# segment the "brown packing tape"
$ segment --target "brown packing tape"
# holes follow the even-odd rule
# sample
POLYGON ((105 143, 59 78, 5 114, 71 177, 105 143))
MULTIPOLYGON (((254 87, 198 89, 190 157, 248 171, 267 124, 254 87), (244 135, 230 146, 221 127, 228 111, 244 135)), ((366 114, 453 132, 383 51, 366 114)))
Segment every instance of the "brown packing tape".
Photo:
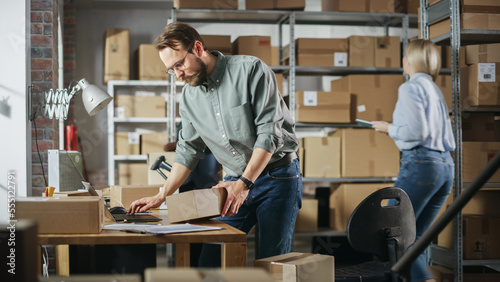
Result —
POLYGON ((392 62, 391 58, 386 58, 385 62, 385 66, 388 67, 392 66, 391 65, 391 61, 392 62))
MULTIPOLYGON (((366 12, 370 11, 370 0, 365 0, 365 10, 366 12)), ((337 1, 339 0, 335 0, 337 1)))
POLYGON ((485 44, 482 44, 478 45, 479 49, 479 53, 483 53, 487 52, 487 45, 485 44))
POLYGON ((478 59, 479 57, 479 62, 486 62, 488 58, 488 55, 486 54, 479 54, 478 59))
POLYGON ((374 83, 376 88, 380 88, 381 86, 381 80, 380 75, 374 75, 374 83))

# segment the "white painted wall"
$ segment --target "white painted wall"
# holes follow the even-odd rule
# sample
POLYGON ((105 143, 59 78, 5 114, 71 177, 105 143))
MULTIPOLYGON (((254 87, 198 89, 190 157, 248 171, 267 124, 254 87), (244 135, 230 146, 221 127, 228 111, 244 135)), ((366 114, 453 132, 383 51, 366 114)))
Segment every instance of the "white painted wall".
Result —
POLYGON ((0 58, 2 64, 0 71, 0 131, 3 135, 0 139, 0 208, 0 224, 8 220, 7 208, 8 191, 14 191, 8 187, 14 185, 17 196, 26 196, 31 189, 31 127, 27 119, 27 86, 30 79, 30 51, 29 47, 30 41, 30 19, 29 14, 30 0, 18 1, 0 0, 2 8, 2 17, 0 21, 0 58), (14 171, 16 176, 12 183, 8 183, 8 171, 14 171))

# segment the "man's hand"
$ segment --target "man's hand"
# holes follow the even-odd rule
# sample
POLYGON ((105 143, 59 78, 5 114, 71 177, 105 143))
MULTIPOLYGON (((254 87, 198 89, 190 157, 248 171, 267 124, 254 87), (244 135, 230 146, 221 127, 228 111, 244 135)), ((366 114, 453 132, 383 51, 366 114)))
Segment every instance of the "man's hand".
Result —
POLYGON ((221 214, 222 217, 228 217, 238 213, 239 209, 244 202, 249 192, 245 185, 242 181, 226 181, 228 182, 219 183, 211 188, 226 188, 227 192, 227 198, 223 210, 221 214))
POLYGON ((149 197, 145 197, 141 199, 137 200, 133 202, 132 203, 129 208, 128 213, 132 214, 140 212, 145 212, 150 209, 159 207, 165 200, 165 198, 160 195, 156 195, 156 196, 149 197))

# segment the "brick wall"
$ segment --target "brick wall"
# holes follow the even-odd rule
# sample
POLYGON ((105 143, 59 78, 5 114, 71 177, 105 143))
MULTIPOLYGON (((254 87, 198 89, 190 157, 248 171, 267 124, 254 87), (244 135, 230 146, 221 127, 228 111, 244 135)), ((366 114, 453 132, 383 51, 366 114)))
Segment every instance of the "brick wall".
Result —
POLYGON ((58 128, 57 121, 46 118, 43 115, 44 92, 57 86, 58 71, 57 66, 57 0, 31 0, 31 83, 33 86, 33 106, 37 113, 37 117, 32 125, 32 195, 40 195, 45 189, 47 178, 47 150, 58 148, 59 144, 58 135, 58 128), (37 153, 37 142, 39 151, 37 153))

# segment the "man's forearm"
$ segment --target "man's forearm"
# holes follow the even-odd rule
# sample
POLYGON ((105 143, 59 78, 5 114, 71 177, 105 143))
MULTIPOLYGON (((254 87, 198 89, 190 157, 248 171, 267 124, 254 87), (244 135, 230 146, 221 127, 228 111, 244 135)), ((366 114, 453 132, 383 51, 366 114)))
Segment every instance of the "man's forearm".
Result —
POLYGON ((189 175, 191 171, 191 170, 186 167, 185 166, 178 163, 173 163, 171 171, 162 189, 159 193, 162 197, 165 197, 170 195, 174 193, 185 181, 189 175))
POLYGON ((261 148, 256 148, 253 152, 249 162, 246 167, 244 171, 242 176, 249 180, 253 182, 258 178, 269 162, 273 154, 261 148))

